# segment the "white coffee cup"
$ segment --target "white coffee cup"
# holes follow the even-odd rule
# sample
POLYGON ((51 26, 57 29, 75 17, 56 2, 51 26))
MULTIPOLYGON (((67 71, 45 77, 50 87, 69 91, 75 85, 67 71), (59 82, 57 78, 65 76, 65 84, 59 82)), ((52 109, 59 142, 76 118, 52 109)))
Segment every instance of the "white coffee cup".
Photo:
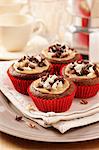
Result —
MULTIPOLYGON (((36 33, 35 32, 36 31, 33 31, 40 22, 43 26, 43 23, 42 22, 33 20, 33 17, 25 14, 26 15, 20 14, 3 14, 5 15, 0 15, 0 44, 8 51, 22 51, 27 44, 30 39, 31 35, 34 33, 32 32, 36 33)), ((37 33, 41 32, 42 28, 42 26, 39 26, 37 29, 36 34, 37 33)))
POLYGON ((0 0, 0 14, 9 13, 19 13, 26 4, 27 2, 24 0, 0 0))

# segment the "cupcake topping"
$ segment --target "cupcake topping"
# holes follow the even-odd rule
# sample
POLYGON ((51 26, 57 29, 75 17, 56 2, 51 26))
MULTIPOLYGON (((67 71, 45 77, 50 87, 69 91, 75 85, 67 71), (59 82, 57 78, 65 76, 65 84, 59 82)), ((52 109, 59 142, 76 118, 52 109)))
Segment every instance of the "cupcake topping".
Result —
POLYGON ((49 47, 48 52, 51 53, 53 58, 62 58, 67 57, 72 53, 74 52, 72 51, 76 51, 75 50, 67 46, 59 44, 55 44, 57 45, 53 45, 49 47))
POLYGON ((42 72, 44 68, 46 70, 47 70, 49 66, 49 64, 47 60, 42 56, 44 55, 36 55, 38 56, 33 57, 35 56, 25 56, 17 61, 17 62, 14 63, 14 67, 17 72, 26 73, 33 73, 42 72))
POLYGON ((44 51, 43 52, 44 55, 49 58, 56 59, 69 59, 74 58, 77 53, 78 52, 74 49, 69 47, 70 46, 58 44, 53 44, 55 45, 50 46, 46 52, 46 50, 44 51))
POLYGON ((65 80, 64 79, 64 78, 60 76, 58 76, 54 75, 56 74, 52 75, 47 74, 47 75, 33 82, 33 86, 38 90, 44 93, 59 94, 63 92, 69 88, 69 81, 65 80))
POLYGON ((68 65, 67 66, 65 70, 65 72, 68 76, 68 74, 72 76, 71 77, 79 76, 80 77, 87 77, 91 78, 96 76, 99 77, 99 70, 96 64, 93 64, 89 62, 82 61, 79 61, 71 63, 68 65))

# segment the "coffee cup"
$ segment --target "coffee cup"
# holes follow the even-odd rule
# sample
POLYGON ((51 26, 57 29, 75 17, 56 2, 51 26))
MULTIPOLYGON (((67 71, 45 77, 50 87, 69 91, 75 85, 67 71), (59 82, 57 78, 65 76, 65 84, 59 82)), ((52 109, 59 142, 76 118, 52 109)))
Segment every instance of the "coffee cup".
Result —
POLYGON ((24 14, 26 15, 20 14, 2 14, 4 15, 0 15, 0 44, 8 51, 22 51, 29 41, 33 33, 35 33, 39 34, 41 31, 43 27, 42 28, 43 24, 43 23, 39 21, 40 20, 35 21, 32 16, 28 15, 24 14), (38 25, 37 29, 38 30, 34 31, 35 30, 37 25, 38 25))

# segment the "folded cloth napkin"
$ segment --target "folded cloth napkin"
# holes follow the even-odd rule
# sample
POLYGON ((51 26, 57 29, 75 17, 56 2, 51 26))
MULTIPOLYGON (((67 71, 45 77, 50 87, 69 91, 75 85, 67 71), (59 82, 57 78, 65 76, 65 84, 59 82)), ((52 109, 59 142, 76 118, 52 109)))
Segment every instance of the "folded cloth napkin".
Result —
POLYGON ((99 93, 94 97, 87 99, 88 103, 89 104, 83 105, 81 104, 79 99, 74 99, 73 103, 70 109, 66 112, 61 113, 49 112, 48 113, 40 112, 36 107, 29 96, 23 95, 17 92, 14 88, 11 82, 6 73, 6 71, 9 65, 7 65, 7 61, 4 69, 3 65, 0 65, 0 70, 2 70, 2 73, 0 73, 1 82, 0 83, 0 89, 13 105, 23 113, 24 115, 25 116, 36 122, 42 126, 46 128, 51 126, 57 129, 62 133, 63 133, 72 128, 86 125, 99 121, 99 93))

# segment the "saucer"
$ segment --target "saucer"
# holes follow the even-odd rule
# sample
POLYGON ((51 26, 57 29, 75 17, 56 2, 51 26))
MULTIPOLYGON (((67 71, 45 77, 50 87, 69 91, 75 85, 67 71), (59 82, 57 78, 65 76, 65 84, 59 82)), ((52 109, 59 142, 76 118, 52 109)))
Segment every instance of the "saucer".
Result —
POLYGON ((35 54, 39 54, 43 48, 46 48, 49 44, 47 40, 43 37, 38 35, 35 35, 34 37, 34 34, 24 49, 20 51, 16 52, 10 52, 5 49, 1 44, 0 47, 0 60, 12 60, 17 59, 25 55, 30 54, 28 55, 32 54, 34 55, 35 54))

